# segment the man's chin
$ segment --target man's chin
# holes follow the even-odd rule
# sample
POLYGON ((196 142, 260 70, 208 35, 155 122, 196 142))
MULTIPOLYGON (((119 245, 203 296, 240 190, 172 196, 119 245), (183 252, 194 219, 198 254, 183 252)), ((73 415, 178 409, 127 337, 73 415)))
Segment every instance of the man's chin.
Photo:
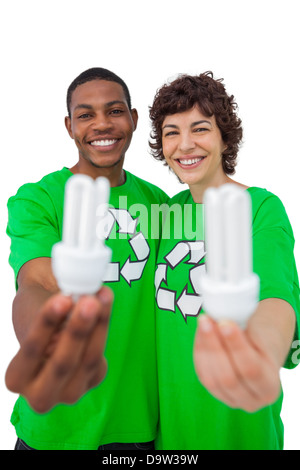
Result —
POLYGON ((124 160, 124 156, 122 156, 118 159, 110 162, 100 162, 93 159, 90 159, 88 160, 91 165, 95 168, 100 169, 106 169, 113 168, 118 166, 122 167, 123 165, 124 160))

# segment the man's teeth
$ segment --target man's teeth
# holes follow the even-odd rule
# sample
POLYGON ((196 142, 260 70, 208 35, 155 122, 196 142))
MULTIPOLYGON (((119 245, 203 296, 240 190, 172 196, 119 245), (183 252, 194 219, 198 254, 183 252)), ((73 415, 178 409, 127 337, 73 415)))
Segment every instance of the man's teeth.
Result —
POLYGON ((96 140, 91 142, 91 145, 94 146, 103 146, 101 147, 112 145, 117 142, 117 139, 113 139, 111 140, 105 139, 107 140, 96 140))
POLYGON ((200 161, 204 158, 202 157, 198 158, 188 159, 179 159, 180 164, 183 165, 191 165, 200 161))

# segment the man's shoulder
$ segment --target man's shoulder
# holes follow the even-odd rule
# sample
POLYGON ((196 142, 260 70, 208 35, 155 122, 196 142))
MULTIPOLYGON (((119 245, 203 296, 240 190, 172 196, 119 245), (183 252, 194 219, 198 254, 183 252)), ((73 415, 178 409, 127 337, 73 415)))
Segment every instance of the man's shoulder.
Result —
MULTIPOLYGON (((63 169, 49 173, 43 177, 39 181, 33 182, 28 182, 22 185, 18 190, 15 196, 11 196, 10 200, 19 199, 36 198, 43 197, 43 195, 53 196, 56 197, 59 193, 64 191, 64 186, 67 180, 71 174, 67 168, 63 168, 63 169)), ((36 201, 38 202, 38 198, 36 201)))
POLYGON ((41 178, 38 182, 32 183, 26 183, 33 186, 31 187, 39 187, 44 189, 44 190, 53 192, 54 191, 59 187, 65 188, 64 187, 64 186, 67 180, 72 174, 68 169, 64 167, 60 170, 55 171, 48 174, 41 178))

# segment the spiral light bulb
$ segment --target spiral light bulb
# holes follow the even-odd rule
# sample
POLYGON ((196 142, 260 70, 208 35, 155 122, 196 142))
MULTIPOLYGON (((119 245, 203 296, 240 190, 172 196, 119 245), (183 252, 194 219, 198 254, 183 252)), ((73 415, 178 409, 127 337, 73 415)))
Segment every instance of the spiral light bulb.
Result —
POLYGON ((65 294, 77 298, 81 295, 97 293, 101 286, 104 275, 111 257, 111 250, 104 243, 104 239, 100 237, 96 230, 97 222, 97 214, 100 208, 104 216, 107 211, 110 187, 107 178, 100 177, 95 180, 86 175, 78 174, 71 177, 66 183, 65 192, 62 241, 54 245, 52 249, 52 268, 60 290, 65 294))
POLYGON ((259 294, 259 278, 253 271, 252 234, 252 219, 250 194, 233 184, 227 184, 217 188, 210 188, 206 190, 204 197, 206 259, 206 272, 200 280, 203 298, 203 308, 213 318, 218 321, 224 319, 232 320, 239 324, 242 328, 246 327, 249 318, 256 308, 259 294))

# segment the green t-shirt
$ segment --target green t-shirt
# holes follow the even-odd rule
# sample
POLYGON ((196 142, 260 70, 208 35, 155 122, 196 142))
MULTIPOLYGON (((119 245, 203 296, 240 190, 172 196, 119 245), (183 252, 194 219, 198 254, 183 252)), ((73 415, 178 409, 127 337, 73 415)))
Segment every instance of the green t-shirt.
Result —
MULTIPOLYGON (((171 215, 166 220, 158 256, 158 264, 155 277, 157 310, 157 341, 160 424, 156 445, 157 449, 175 450, 268 449, 281 449, 283 445, 283 427, 280 417, 282 395, 272 406, 268 406, 253 414, 230 408, 213 397, 201 384, 196 375, 193 364, 193 346, 198 317, 201 312, 201 293, 198 286, 197 278, 205 267, 204 248, 203 204, 194 204, 189 190, 180 193, 169 201, 171 215)), ((299 320, 299 285, 293 252, 294 240, 291 226, 281 201, 275 196, 264 189, 256 188, 248 188, 252 200, 253 216, 253 241, 254 271, 260 276, 260 300, 273 297, 284 299, 292 305, 299 320)), ((286 367, 294 367, 292 348, 286 363, 286 367)))
MULTIPOLYGON (((157 393, 157 375, 155 354, 154 273, 159 239, 151 238, 150 205, 164 203, 168 196, 158 188, 126 172, 126 182, 122 186, 111 188, 110 203, 110 214, 107 245, 112 248, 112 259, 105 283, 114 290, 114 302, 105 354, 108 362, 108 373, 102 384, 89 392, 75 405, 59 405, 44 415, 37 414, 29 406, 23 397, 18 398, 11 419, 18 436, 35 449, 97 449, 99 445, 114 442, 145 442, 154 439, 157 429, 158 412, 157 393)), ((11 239, 10 263, 17 277, 18 271, 25 262, 38 257, 50 257, 53 244, 61 240, 62 230, 64 187, 67 180, 72 174, 66 167, 43 178, 40 182, 26 184, 8 201, 9 219, 7 231, 11 239)))

